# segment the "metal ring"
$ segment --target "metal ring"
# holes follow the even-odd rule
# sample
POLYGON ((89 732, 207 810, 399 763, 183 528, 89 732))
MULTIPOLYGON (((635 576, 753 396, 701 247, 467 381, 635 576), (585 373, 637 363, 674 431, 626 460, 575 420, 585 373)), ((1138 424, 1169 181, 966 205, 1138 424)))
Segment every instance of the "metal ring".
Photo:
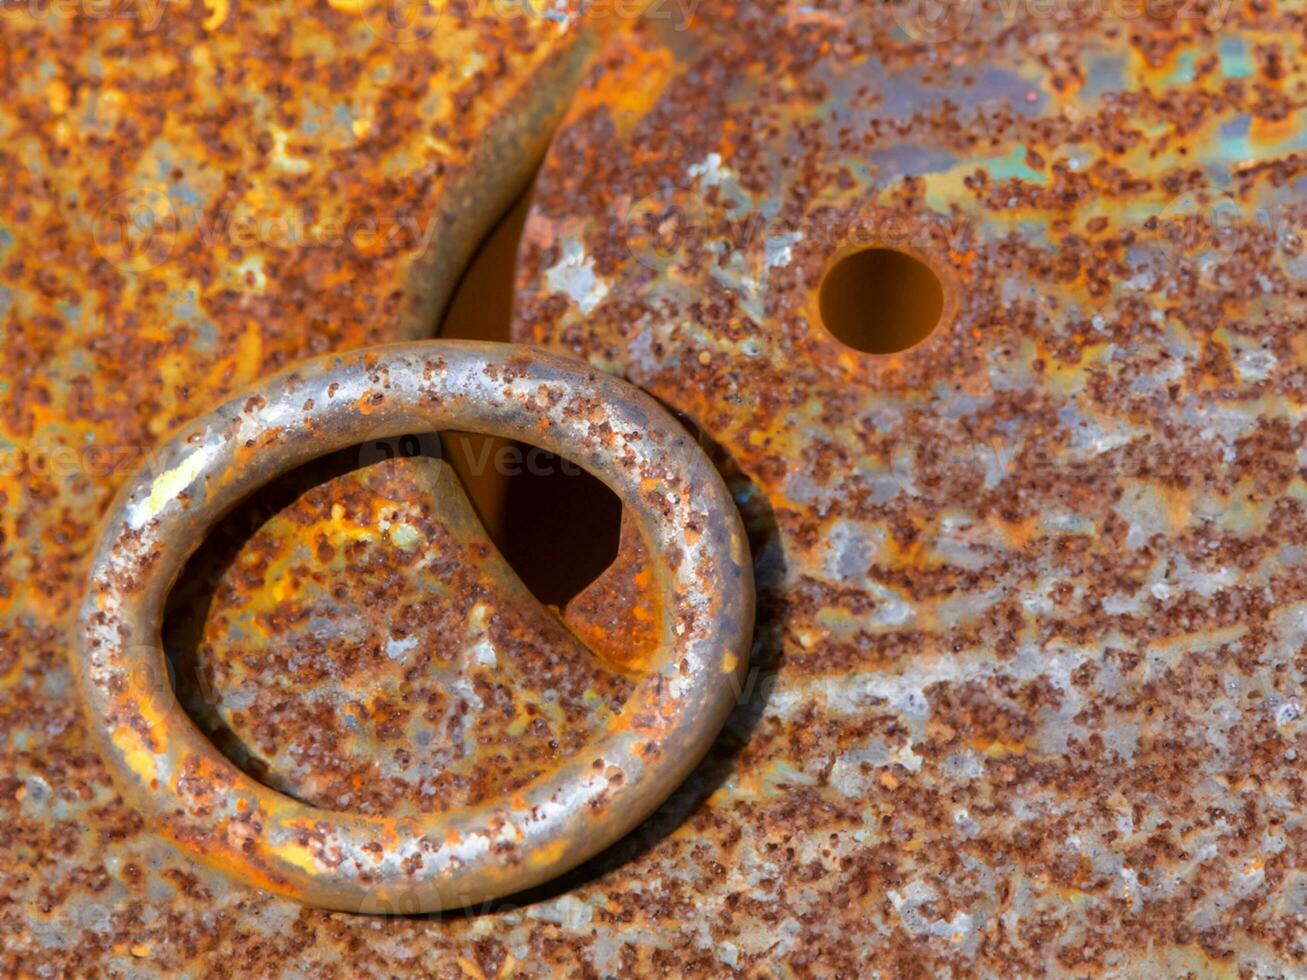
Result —
POLYGON ((497 898, 547 880, 588 858, 632 829, 682 781, 708 748, 734 703, 747 662, 754 603, 751 563, 739 515, 717 471, 686 431, 652 399, 627 383, 567 359, 516 345, 434 341, 378 347, 309 361, 250 390, 188 426, 121 490, 101 535, 80 620, 77 673, 85 704, 121 791, 178 847, 235 878, 316 905, 340 910, 439 911, 497 898), (571 459, 600 476, 638 519, 665 602, 660 645, 648 671, 602 738, 510 798, 434 817, 383 817, 317 809, 263 786, 235 767, 196 729, 173 695, 159 635, 164 602, 184 563, 218 519, 252 490, 302 462, 365 438, 413 432, 416 419, 433 429, 456 428, 523 439, 571 459))

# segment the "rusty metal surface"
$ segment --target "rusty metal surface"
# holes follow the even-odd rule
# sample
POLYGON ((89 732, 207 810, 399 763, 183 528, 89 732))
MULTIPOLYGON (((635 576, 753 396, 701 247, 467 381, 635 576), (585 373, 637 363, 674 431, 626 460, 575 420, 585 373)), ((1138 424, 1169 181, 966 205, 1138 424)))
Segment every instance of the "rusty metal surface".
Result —
POLYGON ((721 3, 702 9, 691 36, 654 31, 610 44, 577 100, 540 174, 520 258, 516 337, 575 353, 640 385, 701 428, 743 474, 733 482, 758 539, 759 635, 751 710, 735 719, 744 747, 708 803, 617 873, 572 892, 580 908, 603 908, 570 933, 599 972, 676 962, 687 975, 1300 976, 1307 968, 1307 829, 1304 825, 1307 490, 1307 253, 1307 22, 1301 4, 1157 5, 963 3, 938 22, 910 6, 721 3), (821 328, 816 289, 832 255, 864 243, 920 253, 940 273, 953 308, 929 340, 903 353, 874 357, 845 348, 821 328))
MULTIPOLYGON (((25 4, 0 11, 0 309, 1 326, 0 487, 0 917, 6 937, 0 962, 4 975, 350 974, 380 964, 495 970, 512 962, 506 946, 485 947, 477 926, 404 921, 379 949, 370 926, 242 888, 175 853, 114 791, 80 717, 69 671, 72 623, 97 522, 117 487, 173 428, 249 382, 305 355, 430 331, 457 268, 530 172, 596 38, 574 4, 522 7, 447 5, 422 8, 419 21, 387 22, 385 4, 25 4)), ((226 573, 225 588, 177 627, 183 639, 208 629, 197 663, 208 673, 192 701, 199 719, 229 725, 223 747, 264 778, 317 799, 361 778, 360 809, 431 807, 430 786, 395 758, 396 783, 362 767, 370 720, 384 742, 403 712, 373 700, 354 753, 339 739, 330 753, 306 748, 323 717, 300 713, 342 649, 316 649, 275 682, 291 696, 276 701, 267 689, 276 657, 239 618, 254 605, 258 568, 313 499, 302 500, 205 573, 226 573)), ((502 664, 543 682, 558 675, 559 710, 571 712, 578 682, 587 714, 568 721, 568 738, 581 742, 630 684, 571 654, 577 649, 541 609, 515 607, 534 636, 502 664), (599 700, 584 701, 590 677, 599 700)), ((352 522, 384 502, 407 511, 430 506, 442 478, 427 465, 404 459, 359 476, 341 476, 325 489, 345 512, 325 544, 345 549, 352 522)), ((485 721, 478 755, 434 794, 449 804, 503 787, 497 749, 521 762, 563 722, 551 714, 523 731, 485 721)), ((354 606, 380 617, 422 579, 417 573, 383 601, 368 590, 371 565, 323 603, 312 572, 274 573, 275 616, 313 610, 342 624, 354 606)), ((464 584, 507 598, 519 587, 488 551, 464 584)), ((415 527, 420 534, 481 547, 442 513, 415 527)), ((402 683, 408 664, 387 659, 367 677, 382 690, 402 683)), ((402 567, 393 535, 353 558, 402 567)), ((522 690, 517 706, 550 696, 544 684, 522 690)), ((493 642, 512 614, 486 621, 493 642)))
MULTIPOLYGON (((562 890, 448 919, 371 919, 310 909, 229 882, 173 852, 115 794, 78 717, 66 662, 68 629, 96 519, 127 472, 168 430, 257 376, 324 347, 358 346, 415 326, 398 314, 413 250, 381 249, 377 232, 293 249, 169 233, 168 210, 125 178, 168 153, 193 150, 219 212, 240 210, 249 173, 263 195, 311 188, 348 218, 417 186, 425 209, 444 192, 426 170, 428 129, 457 145, 499 89, 459 75, 481 47, 453 35, 441 58, 386 49, 326 8, 167 7, 148 30, 122 5, 49 6, 36 21, 6 8, 0 50, 0 260, 5 471, 0 574, 0 972, 22 975, 401 975, 984 973, 1296 975, 1303 956, 1301 509, 1303 13, 1296 3, 1174 6, 974 3, 932 43, 907 6, 879 17, 850 4, 705 5, 684 32, 611 47, 547 166, 526 246, 518 329, 634 379, 717 438, 760 557, 760 641, 741 705, 709 759, 656 817, 562 890), (933 252, 957 280, 958 317, 918 352, 880 360, 849 354, 819 334, 810 290, 843 230, 933 252), (348 143, 305 174, 280 179, 274 112, 357 104, 380 110, 316 132, 348 143), (124 190, 157 234, 116 239, 121 206, 94 217, 124 190), (159 128, 181 120, 197 135, 163 146, 159 128), (278 87, 286 66, 302 68, 292 93, 278 87), (668 202, 690 230, 662 223, 668 202)), ((559 27, 527 19, 494 72, 513 75, 559 27)), ((266 210, 255 193, 247 210, 293 221, 297 196, 266 210)), ((231 608, 254 602, 255 584, 234 585, 231 608)), ((349 476, 330 489, 352 509, 349 476)))

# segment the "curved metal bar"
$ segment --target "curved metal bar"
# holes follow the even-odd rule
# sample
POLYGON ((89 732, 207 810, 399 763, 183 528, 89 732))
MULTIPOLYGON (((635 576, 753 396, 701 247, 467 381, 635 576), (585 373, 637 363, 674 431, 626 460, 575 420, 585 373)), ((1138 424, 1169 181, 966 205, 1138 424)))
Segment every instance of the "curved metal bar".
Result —
POLYGON ((747 662, 754 603, 751 563, 739 515, 719 475, 694 441, 654 400, 621 380, 592 370, 579 362, 514 345, 438 341, 373 348, 309 361, 252 389, 189 425, 123 488, 105 524, 80 619, 78 675, 85 704, 121 789, 174 844, 235 878, 314 904, 335 909, 427 911, 465 906, 538 884, 579 863, 629 831, 662 801, 701 758, 732 707, 747 662), (256 487, 310 458, 369 438, 396 435, 422 427, 467 429, 530 441, 587 467, 618 493, 645 535, 664 602, 661 644, 651 666, 603 737, 509 798, 434 818, 380 817, 314 808, 261 785, 222 756, 192 724, 173 696, 159 636, 164 600, 188 557, 217 519, 256 487))

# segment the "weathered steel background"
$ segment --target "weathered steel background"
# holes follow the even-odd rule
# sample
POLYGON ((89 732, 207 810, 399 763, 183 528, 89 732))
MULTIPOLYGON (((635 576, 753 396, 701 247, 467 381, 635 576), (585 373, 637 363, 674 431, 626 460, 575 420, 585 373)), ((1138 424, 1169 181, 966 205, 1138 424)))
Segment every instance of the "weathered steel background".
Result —
POLYGON ((1307 252, 1307 18, 1300 3, 961 5, 938 23, 867 5, 715 3, 700 10, 692 38, 655 30, 608 46, 555 141, 539 179, 520 257, 516 337, 574 352, 633 381, 694 421, 740 467, 753 530, 769 540, 757 560, 761 641, 756 716, 740 716, 743 746, 720 787, 676 831, 610 877, 574 891, 597 968, 678 961, 685 970, 836 975, 1302 975, 1307 968, 1304 673, 1307 668, 1307 252), (848 351, 820 329, 814 296, 828 257, 852 243, 886 244, 919 252, 940 272, 955 310, 924 345, 876 358, 848 351))
MULTIPOLYGON (((0 517, 0 970, 8 974, 549 975, 555 973, 904 975, 1069 973, 1297 975, 1307 958, 1302 686, 1307 649, 1304 259, 1307 17, 1299 4, 992 3, 959 5, 941 24, 863 3, 713 4, 612 38, 572 106, 543 169, 521 254, 516 333, 623 374, 693 421, 716 451, 754 535, 760 599, 756 669, 714 754, 651 822, 606 856, 541 895, 450 918, 380 918, 321 912, 229 883, 172 852, 115 793, 82 727, 65 658, 96 522, 114 489, 167 432, 243 384, 308 353, 422 332, 445 301, 422 284, 457 262, 522 179, 591 41, 568 7, 508 18, 452 8, 396 24, 368 5, 40 6, 4 11, 0 72, 0 324, 3 328, 0 517), (952 299, 949 320, 919 349, 879 358, 846 351, 818 327, 814 289, 832 252, 859 241, 909 247, 933 262, 952 299)), ((434 505, 452 494, 442 463, 394 461, 302 494, 292 485, 236 518, 182 589, 172 640, 197 718, 255 773, 311 799, 367 809, 457 804, 511 784, 524 766, 601 724, 640 661, 611 667, 581 658, 466 522, 434 505), (501 642, 512 616, 484 623, 504 675, 484 677, 470 596, 519 607, 530 643, 501 642), (417 567, 404 526, 487 561, 417 567), (458 673, 439 705, 421 704, 439 667, 458 673), (566 678, 534 688, 537 655, 566 678), (412 750, 427 731, 449 764, 412 750)), ((612 655, 639 617, 609 618, 626 583, 644 603, 637 555, 590 598, 584 638, 612 655)))

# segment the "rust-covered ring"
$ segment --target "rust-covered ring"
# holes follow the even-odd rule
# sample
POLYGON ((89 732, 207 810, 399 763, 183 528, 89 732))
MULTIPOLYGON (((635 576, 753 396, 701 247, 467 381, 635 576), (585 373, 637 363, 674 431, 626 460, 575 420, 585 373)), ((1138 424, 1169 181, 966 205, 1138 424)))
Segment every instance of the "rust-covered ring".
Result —
POLYGON ((380 347, 312 360, 255 387, 186 427, 124 486, 103 528, 80 621, 78 675, 86 707, 120 787, 156 829, 182 849, 233 877, 314 905, 344 910, 432 911, 489 900, 540 883, 586 859, 633 828, 665 798, 701 758, 733 705, 746 664, 754 604, 751 564, 739 516, 719 475, 692 438, 654 400, 628 384, 568 359, 513 345, 437 341, 380 347), (372 438, 412 432, 416 423, 523 439, 585 465, 617 493, 642 530, 664 610, 660 645, 647 672, 601 738, 509 798, 431 817, 385 817, 316 809, 260 784, 231 764, 192 724, 173 694, 159 637, 165 598, 188 558, 217 519, 255 488, 313 457, 372 438))

